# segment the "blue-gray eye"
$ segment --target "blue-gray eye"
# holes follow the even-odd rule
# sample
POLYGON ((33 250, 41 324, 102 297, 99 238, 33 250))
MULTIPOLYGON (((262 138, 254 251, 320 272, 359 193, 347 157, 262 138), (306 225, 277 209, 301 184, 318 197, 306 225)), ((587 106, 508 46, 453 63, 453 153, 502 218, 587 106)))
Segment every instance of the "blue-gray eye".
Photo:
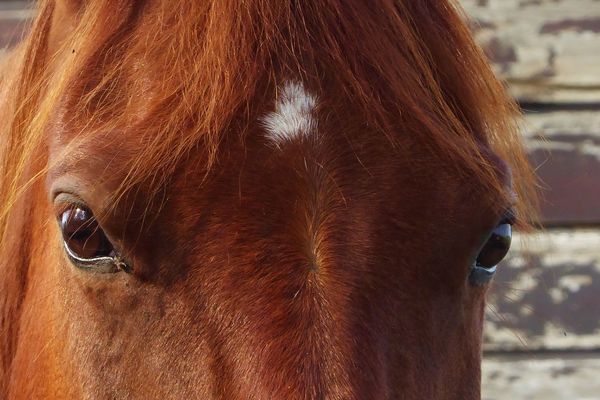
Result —
POLYGON ((471 270, 469 280, 472 285, 482 285, 488 283, 492 278, 496 271, 496 267, 505 257, 510 249, 512 238, 512 227, 510 222, 502 221, 494 230, 489 237, 485 244, 480 251, 475 263, 471 270))

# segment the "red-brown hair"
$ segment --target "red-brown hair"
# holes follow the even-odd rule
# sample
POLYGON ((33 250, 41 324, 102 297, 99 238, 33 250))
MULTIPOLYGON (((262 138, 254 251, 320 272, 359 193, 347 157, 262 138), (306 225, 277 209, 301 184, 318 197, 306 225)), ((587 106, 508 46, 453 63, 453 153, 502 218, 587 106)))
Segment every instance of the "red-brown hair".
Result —
POLYGON ((84 141, 100 132, 122 132, 128 128, 140 133, 140 151, 127 162, 128 171, 121 192, 145 180, 158 190, 188 153, 200 150, 205 156, 207 170, 216 166, 221 141, 234 135, 244 136, 245 128, 280 81, 290 76, 339 90, 340 101, 349 102, 370 125, 396 145, 392 131, 416 136, 435 154, 452 160, 460 172, 474 174, 487 182, 491 196, 506 196, 503 181, 481 152, 481 142, 486 142, 511 166, 519 213, 527 218, 536 203, 532 173, 520 143, 516 107, 497 80, 465 24, 459 6, 452 1, 379 0, 375 1, 313 0, 292 1, 272 0, 218 0, 212 1, 110 0, 70 1, 43 0, 29 36, 4 68, 3 90, 4 124, 0 129, 0 317, 0 380, 10 365, 17 329, 13 322, 19 312, 20 296, 26 284, 27 224, 28 206, 25 194, 46 172, 45 149, 49 125, 60 103, 80 102, 69 121, 77 130, 76 140, 84 141), (57 10, 76 16, 75 22, 56 33, 57 10), (153 72, 152 80, 141 79, 135 74, 141 65, 153 72), (68 87, 70 98, 63 96, 68 87))

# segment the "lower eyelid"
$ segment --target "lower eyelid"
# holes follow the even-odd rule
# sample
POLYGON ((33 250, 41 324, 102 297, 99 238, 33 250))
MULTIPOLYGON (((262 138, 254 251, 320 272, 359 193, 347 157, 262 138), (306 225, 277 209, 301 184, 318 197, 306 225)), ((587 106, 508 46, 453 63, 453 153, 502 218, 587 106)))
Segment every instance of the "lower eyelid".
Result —
POLYGON ((90 259, 83 259, 74 254, 70 249, 66 243, 63 243, 64 247, 68 257, 73 264, 79 268, 85 270, 102 273, 112 273, 117 272, 122 268, 119 268, 116 258, 112 257, 102 257, 90 259))

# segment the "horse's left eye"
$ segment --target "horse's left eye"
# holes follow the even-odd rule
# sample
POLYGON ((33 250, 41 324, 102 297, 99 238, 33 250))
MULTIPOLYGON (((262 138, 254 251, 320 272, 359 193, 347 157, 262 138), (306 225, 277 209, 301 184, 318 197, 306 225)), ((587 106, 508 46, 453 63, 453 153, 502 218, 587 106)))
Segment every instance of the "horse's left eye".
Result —
POLYGON ((511 222, 502 221, 493 231, 477 257, 475 264, 472 268, 469 278, 470 283, 474 285, 482 285, 490 281, 496 271, 496 267, 505 257, 510 249, 512 238, 512 229, 511 222))
POLYGON ((512 239, 512 226, 508 223, 502 223, 496 227, 477 257, 476 265, 486 268, 492 268, 499 264, 507 254, 510 248, 512 239))
POLYGON ((116 272, 122 268, 117 253, 96 220, 93 214, 88 208, 81 206, 70 206, 59 215, 59 223, 63 238, 65 249, 70 259, 77 267, 98 272, 116 272))

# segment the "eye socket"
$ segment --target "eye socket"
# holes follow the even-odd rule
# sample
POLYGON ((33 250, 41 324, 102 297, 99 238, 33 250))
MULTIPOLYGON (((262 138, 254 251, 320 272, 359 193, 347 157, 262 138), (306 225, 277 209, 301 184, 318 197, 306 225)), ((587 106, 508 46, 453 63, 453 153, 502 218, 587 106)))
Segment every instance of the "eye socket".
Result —
POLYGON ((78 205, 71 205, 63 210, 58 217, 59 221, 59 225, 62 232, 64 246, 67 254, 74 265, 80 268, 90 270, 97 272, 110 273, 117 272, 121 270, 127 270, 127 266, 122 260, 112 244, 108 239, 91 211, 84 206, 78 205))
POLYGON ((491 280, 495 273, 498 265, 507 255, 511 245, 512 239, 512 226, 514 222, 514 216, 509 212, 509 217, 505 217, 496 227, 491 233, 483 247, 482 247, 472 268, 469 277, 469 281, 472 285, 479 286, 486 284, 491 280))

